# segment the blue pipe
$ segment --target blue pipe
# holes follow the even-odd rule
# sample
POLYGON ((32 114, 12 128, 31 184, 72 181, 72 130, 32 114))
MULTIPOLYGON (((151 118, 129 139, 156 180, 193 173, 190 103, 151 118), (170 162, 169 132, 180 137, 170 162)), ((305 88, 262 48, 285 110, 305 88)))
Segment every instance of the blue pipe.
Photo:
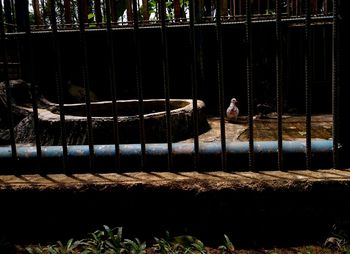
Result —
MULTIPOLYGON (((62 173, 63 150, 61 146, 42 146, 42 157, 40 161, 36 158, 36 147, 18 146, 17 151, 18 158, 15 162, 12 158, 11 147, 6 147, 0 147, 0 161, 1 165, 0 174, 12 173, 15 169, 22 173, 38 173, 38 166, 44 173, 62 173)), ((277 168, 277 154, 278 146, 276 141, 260 141, 254 143, 255 158, 257 167, 256 170, 272 170, 277 168)), ((227 144, 227 163, 229 171, 243 171, 248 170, 249 142, 236 142, 227 144)), ((283 141, 284 169, 301 169, 305 168, 305 142, 299 141, 283 141)), ((214 143, 200 143, 199 155, 200 165, 200 169, 204 171, 213 171, 221 169, 221 143, 216 142, 214 143)), ((167 155, 168 153, 167 144, 146 144, 145 170, 158 171, 167 171, 167 155)), ((68 165, 69 171, 74 173, 91 172, 89 165, 89 147, 85 145, 75 145, 73 146, 68 146, 68 165)), ((115 172, 115 145, 95 145, 95 155, 94 168, 92 172, 115 172)), ((332 168, 332 154, 333 144, 331 140, 314 140, 312 143, 312 160, 314 168, 332 168)), ((173 143, 173 169, 181 171, 191 171, 193 168, 193 162, 194 146, 190 143, 173 143)), ((122 144, 120 147, 120 163, 122 172, 140 171, 141 148, 140 144, 122 144)))

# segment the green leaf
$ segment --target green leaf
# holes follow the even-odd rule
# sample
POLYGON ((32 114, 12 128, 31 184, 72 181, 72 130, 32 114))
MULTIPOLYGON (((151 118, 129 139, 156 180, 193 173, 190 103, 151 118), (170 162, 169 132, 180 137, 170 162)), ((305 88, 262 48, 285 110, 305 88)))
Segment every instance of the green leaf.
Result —
POLYGON ((224 241, 226 248, 227 246, 227 250, 231 253, 233 253, 235 249, 233 244, 229 238, 226 234, 224 234, 224 238, 226 239, 224 241))

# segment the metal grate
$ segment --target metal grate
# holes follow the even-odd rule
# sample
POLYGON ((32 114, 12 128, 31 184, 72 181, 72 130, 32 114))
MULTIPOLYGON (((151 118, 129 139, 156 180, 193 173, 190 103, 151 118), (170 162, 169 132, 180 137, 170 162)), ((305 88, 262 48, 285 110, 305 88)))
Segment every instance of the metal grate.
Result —
POLYGON ((0 148, 0 157, 3 167, 0 174, 47 173, 56 172, 69 174, 83 172, 161 171, 248 170, 255 171, 272 169, 285 170, 292 168, 306 169, 338 167, 348 164, 341 154, 347 146, 346 139, 339 131, 339 123, 341 118, 339 88, 341 83, 338 66, 343 64, 340 59, 339 38, 342 28, 339 12, 340 0, 313 0, 309 1, 289 0, 261 1, 223 0, 198 2, 173 0, 145 1, 85 0, 71 1, 18 1, 4 0, 0 2, 1 56, 1 67, 6 101, 2 104, 7 114, 1 116, 3 124, 0 135, 8 138, 0 148), (274 74, 273 89, 267 91, 274 97, 271 105, 276 111, 275 121, 277 140, 259 141, 256 136, 257 98, 261 96, 262 73, 258 73, 260 64, 275 59, 269 64, 274 74), (21 67, 20 76, 29 84, 30 102, 29 118, 33 131, 34 141, 30 146, 18 144, 18 117, 13 111, 15 98, 10 77, 10 59, 16 57, 21 67), (86 126, 86 140, 81 144, 71 144, 68 139, 72 131, 67 97, 66 74, 69 61, 73 62, 72 67, 80 76, 82 100, 81 109, 86 126), (91 76, 99 64, 107 67, 103 72, 109 97, 112 122, 109 143, 100 143, 96 138, 95 127, 102 122, 94 121, 96 112, 93 89, 103 89, 92 85, 91 76), (333 117, 332 137, 328 140, 314 139, 312 125, 313 113, 318 105, 312 103, 316 92, 315 79, 323 72, 332 74, 323 78, 331 92, 327 98, 332 104, 331 113, 333 117), (284 136, 285 118, 285 105, 289 103, 285 96, 294 86, 288 82, 295 71, 299 77, 295 79, 303 82, 303 91, 299 90, 300 97, 304 99, 304 106, 298 113, 305 117, 305 134, 302 140, 287 141, 284 136), (120 99, 124 97, 120 76, 127 76, 136 103, 134 117, 138 124, 138 143, 127 144, 123 140, 120 99), (247 141, 231 142, 226 132, 229 124, 226 118, 227 99, 235 89, 241 91, 241 117, 247 125, 247 141), (164 126, 166 139, 161 142, 149 142, 149 126, 145 119, 149 109, 145 104, 153 89, 161 89, 153 93, 164 100, 164 126), (191 142, 178 142, 173 124, 173 96, 191 98, 193 113, 189 125, 191 129, 191 142), (208 143, 201 141, 201 110, 198 105, 204 96, 209 102, 209 115, 218 118, 218 139, 208 143), (39 119, 43 109, 52 112, 54 107, 59 117, 58 139, 55 146, 46 146, 42 136, 48 132, 39 119), (185 57, 183 65, 184 74, 180 73, 189 85, 188 91, 178 91, 172 80, 182 80, 173 69, 180 69, 173 53, 174 45, 173 31, 186 37, 185 44, 178 47, 185 57), (162 85, 150 88, 149 79, 151 67, 146 64, 144 44, 147 32, 159 46, 159 51, 152 60, 155 69, 154 80, 162 85), (319 32, 323 37, 326 47, 322 62, 315 58, 315 47, 319 32), (235 41, 241 48, 236 59, 226 59, 233 52, 227 44, 228 35, 237 34, 235 41), (260 40, 266 30, 270 39, 270 46, 267 53, 259 51, 260 40), (76 38, 78 52, 73 55, 65 55, 68 40, 76 38), (38 91, 38 87, 54 92, 56 104, 47 101, 38 91), (230 70, 237 75, 237 66, 246 73, 239 79, 245 83, 233 84, 230 70), (38 53, 35 48, 40 41, 50 42, 50 50, 38 53), (293 47, 297 44, 300 54, 299 58, 292 63, 289 47, 293 47), (96 39, 105 43, 101 50, 91 47, 96 39), (105 58, 93 59, 94 50, 104 52, 105 58), (43 86, 45 70, 50 70, 51 79, 43 86), (129 45, 127 51, 119 46, 124 39, 129 45), (203 74, 204 70, 211 70, 215 77, 203 74), (211 43, 212 49, 205 48, 203 40, 211 43), (118 58, 123 52, 128 51, 124 60, 118 58), (50 60, 46 63, 38 63, 37 58, 50 60), (207 88, 209 95, 203 96, 207 88), (215 59, 216 67, 210 61, 215 59), (120 68, 124 64, 129 67, 120 68))

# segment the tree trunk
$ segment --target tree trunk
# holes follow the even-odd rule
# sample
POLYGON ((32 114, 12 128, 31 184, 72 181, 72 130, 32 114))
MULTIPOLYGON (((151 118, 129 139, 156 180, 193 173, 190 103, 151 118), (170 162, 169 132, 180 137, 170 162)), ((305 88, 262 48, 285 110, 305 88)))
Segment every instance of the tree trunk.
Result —
POLYGON ((144 21, 148 21, 149 19, 148 3, 148 0, 142 0, 143 10, 143 15, 144 21))
POLYGON ((32 0, 33 9, 34 11, 35 25, 42 25, 42 19, 39 7, 39 1, 37 0, 32 0))

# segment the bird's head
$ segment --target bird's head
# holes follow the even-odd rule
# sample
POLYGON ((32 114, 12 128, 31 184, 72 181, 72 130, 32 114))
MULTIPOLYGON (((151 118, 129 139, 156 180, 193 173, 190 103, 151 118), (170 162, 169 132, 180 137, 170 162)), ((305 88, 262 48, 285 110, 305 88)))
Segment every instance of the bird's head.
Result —
POLYGON ((231 101, 232 104, 237 104, 239 102, 235 99, 237 98, 232 98, 231 101))

